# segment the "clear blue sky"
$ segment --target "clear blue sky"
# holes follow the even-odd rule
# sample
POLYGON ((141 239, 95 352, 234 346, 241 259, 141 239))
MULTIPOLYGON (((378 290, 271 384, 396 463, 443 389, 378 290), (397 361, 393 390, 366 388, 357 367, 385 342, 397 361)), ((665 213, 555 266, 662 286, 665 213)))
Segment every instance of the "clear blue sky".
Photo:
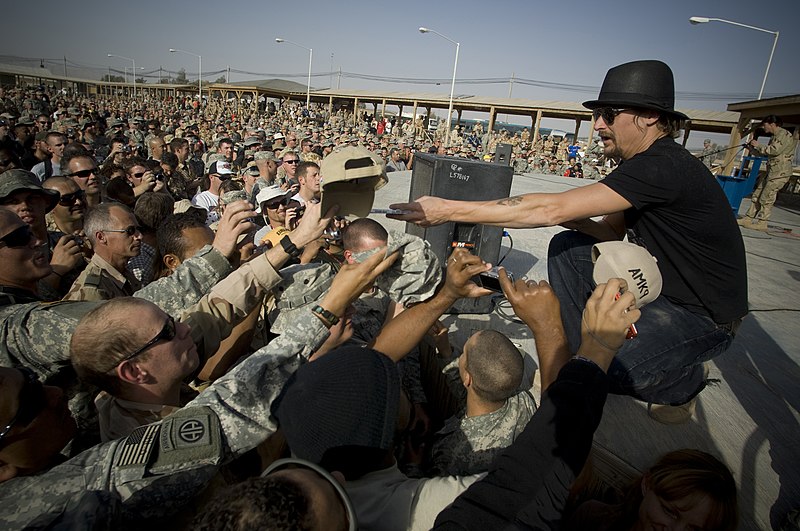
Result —
MULTIPOLYGON (((204 72, 233 68, 252 72, 306 74, 308 52, 289 44, 276 45, 275 37, 287 38, 314 49, 314 72, 329 72, 331 68, 372 75, 414 78, 451 78, 455 46, 433 34, 421 35, 416 28, 426 25, 462 43, 457 78, 518 77, 553 82, 599 87, 608 68, 635 59, 661 59, 673 67, 677 91, 757 95, 773 40, 772 35, 720 23, 689 25, 688 18, 692 15, 722 18, 781 32, 764 95, 800 93, 800 2, 794 0, 759 2, 736 0, 680 0, 542 1, 410 0, 405 2, 376 0, 280 2, 260 1, 155 1, 124 2, 88 0, 72 3, 44 0, 36 2, 13 2, 3 8, 7 15, 0 39, 0 53, 34 57, 61 58, 101 68, 126 66, 127 62, 106 57, 108 52, 135 58, 138 65, 150 70, 160 67, 197 73, 197 59, 186 55, 168 53, 170 46, 202 54, 204 72)), ((593 92, 575 92, 515 84, 513 97, 582 102, 595 96, 593 92)), ((449 83, 439 86, 390 83, 342 78, 342 88, 370 88, 448 93, 449 83)), ((456 86, 456 93, 507 97, 509 86, 505 84, 456 86)), ((724 110, 729 100, 715 101, 678 101, 678 107, 724 110)), ((328 77, 315 77, 311 84, 320 88, 329 85, 328 77)), ((249 78, 241 75, 232 75, 233 82, 249 78)))

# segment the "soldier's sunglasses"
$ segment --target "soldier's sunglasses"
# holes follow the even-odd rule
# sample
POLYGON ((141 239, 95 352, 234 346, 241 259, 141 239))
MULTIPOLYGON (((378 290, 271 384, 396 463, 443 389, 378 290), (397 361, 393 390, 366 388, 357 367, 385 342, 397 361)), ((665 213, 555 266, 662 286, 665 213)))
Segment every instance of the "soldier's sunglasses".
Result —
POLYGON ((46 406, 46 399, 43 387, 36 374, 32 370, 24 367, 18 369, 23 375, 25 380, 19 394, 19 407, 17 412, 7 425, 0 432, 0 444, 15 425, 26 426, 32 422, 46 406))
POLYGON ((289 204, 291 198, 287 195, 282 198, 269 201, 265 205, 267 209, 278 209, 281 205, 285 207, 289 204))
POLYGON ((623 112, 630 109, 625 108, 599 107, 593 110, 592 116, 595 121, 599 118, 602 117, 606 125, 613 125, 616 117, 623 112))
POLYGON ((97 168, 90 168, 92 169, 88 169, 80 170, 70 173, 69 176, 73 176, 81 178, 87 178, 93 174, 97 171, 97 168))
POLYGON ((28 245, 34 236, 29 225, 23 225, 0 238, 0 242, 11 248, 20 248, 28 245))
POLYGON ((167 320, 165 321, 164 325, 157 335, 140 348, 123 358, 119 363, 130 360, 143 352, 155 344, 160 341, 170 341, 176 337, 176 325, 173 316, 167 316, 167 320))
POLYGON ((76 200, 85 201, 86 196, 85 191, 81 190, 76 191, 76 192, 68 194, 63 194, 59 199, 58 204, 61 206, 72 206, 76 200))

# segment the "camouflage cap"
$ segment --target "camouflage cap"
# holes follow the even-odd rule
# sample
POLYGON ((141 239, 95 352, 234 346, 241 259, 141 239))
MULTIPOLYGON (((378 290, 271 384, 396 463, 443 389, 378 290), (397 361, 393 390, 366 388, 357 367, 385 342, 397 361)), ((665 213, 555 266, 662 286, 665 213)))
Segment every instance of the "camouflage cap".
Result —
POLYGON ((17 121, 17 125, 24 125, 31 126, 35 124, 34 120, 31 116, 27 114, 22 114, 17 121))
MULTIPOLYGON (((395 231, 389 231, 386 255, 398 251, 401 257, 393 264, 391 268, 376 279, 375 285, 390 295, 392 299, 404 305, 425 301, 434 295, 435 291, 442 279, 442 271, 438 259, 432 251, 428 242, 416 236, 395 231)), ((375 249, 354 253, 353 258, 358 262, 362 262, 379 250, 375 249)))
POLYGON ((254 155, 254 161, 265 160, 270 160, 276 162, 280 160, 275 155, 274 151, 257 151, 254 155))
POLYGON ((234 202, 243 200, 247 200, 247 193, 243 190, 234 190, 227 192, 223 193, 219 198, 219 202, 226 205, 234 202))
POLYGON ((243 143, 245 147, 261 144, 261 140, 257 137, 253 136, 250 136, 245 138, 243 143))
POLYGON ((15 192, 25 190, 29 190, 37 192, 46 198, 48 202, 47 212, 51 211, 57 204, 61 194, 57 190, 43 189, 37 176, 31 172, 21 169, 11 169, 0 174, 0 200, 3 200, 15 192))
MULTIPOLYGON (((283 279, 272 291, 276 301, 275 308, 267 315, 271 325, 271 331, 280 334, 285 332, 300 318, 302 311, 320 300, 331 286, 334 276, 331 264, 313 264, 300 264, 287 267, 281 270, 281 275, 283 279)), ((309 318, 314 318, 309 313, 309 318)))

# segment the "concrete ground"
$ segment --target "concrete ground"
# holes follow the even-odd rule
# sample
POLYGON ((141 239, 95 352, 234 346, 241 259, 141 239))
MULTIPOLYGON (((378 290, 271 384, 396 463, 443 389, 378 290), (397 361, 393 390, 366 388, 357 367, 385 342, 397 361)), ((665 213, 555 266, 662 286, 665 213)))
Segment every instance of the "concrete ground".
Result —
MULTIPOLYGON (((712 362, 710 377, 721 381, 701 392, 694 420, 683 425, 668 426, 657 423, 647 416, 646 405, 627 397, 609 396, 602 421, 595 437, 595 446, 612 453, 620 460, 639 470, 645 469, 665 452, 688 447, 704 450, 721 458, 733 471, 740 489, 741 530, 777 529, 788 510, 800 507, 800 350, 797 332, 800 307, 800 210, 775 207, 768 233, 741 228, 747 252, 750 315, 745 319, 731 348, 712 362)), ((513 313, 508 303, 500 298, 492 314, 445 316, 453 344, 460 346, 474 330, 492 328, 504 332, 526 353, 535 359, 535 346, 529 329, 513 319, 513 313)), ((514 245, 503 265, 515 273, 533 279, 547 279, 547 248, 549 240, 561 228, 509 229, 514 245)), ((512 195, 534 192, 559 192, 594 182, 549 175, 528 174, 514 176, 512 195)), ((408 201, 411 172, 390 173, 390 182, 376 194, 375 208, 386 208, 391 203, 408 201)), ((405 223, 375 216, 389 229, 405 231, 405 223)), ((501 257, 509 247, 509 239, 504 239, 501 257)), ((739 212, 744 213, 749 203, 746 199, 739 212)))

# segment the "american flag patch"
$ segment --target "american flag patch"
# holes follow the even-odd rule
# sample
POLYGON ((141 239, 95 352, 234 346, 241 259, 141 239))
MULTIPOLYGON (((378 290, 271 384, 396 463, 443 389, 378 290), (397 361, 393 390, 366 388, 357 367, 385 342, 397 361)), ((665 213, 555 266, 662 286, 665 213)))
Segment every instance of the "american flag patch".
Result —
POLYGON ((117 466, 145 465, 149 458, 154 445, 154 441, 157 437, 161 428, 161 423, 156 423, 138 428, 129 435, 122 444, 122 448, 118 451, 117 466))

